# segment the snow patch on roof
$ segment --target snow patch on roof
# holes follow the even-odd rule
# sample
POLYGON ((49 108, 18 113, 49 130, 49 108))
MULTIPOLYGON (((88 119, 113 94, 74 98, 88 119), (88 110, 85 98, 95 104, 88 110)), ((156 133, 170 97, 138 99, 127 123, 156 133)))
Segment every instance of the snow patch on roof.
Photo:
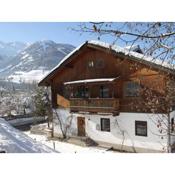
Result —
POLYGON ((144 55, 144 54, 139 53, 132 51, 130 51, 130 48, 125 47, 125 48, 115 45, 111 45, 108 43, 107 43, 100 41, 92 40, 87 42, 90 44, 91 44, 103 47, 109 49, 110 49, 116 52, 117 53, 122 53, 128 56, 131 56, 135 58, 136 59, 147 61, 158 65, 161 66, 171 69, 174 69, 175 67, 175 65, 173 64, 169 64, 168 62, 162 61, 159 59, 154 59, 153 57, 144 55))
POLYGON ((99 79, 91 79, 79 80, 75 81, 65 82, 64 85, 74 84, 83 83, 87 83, 100 82, 110 82, 115 80, 117 78, 101 78, 99 79))
POLYGON ((126 46, 125 48, 130 50, 131 51, 132 51, 143 54, 143 52, 139 45, 128 45, 130 46, 126 46))

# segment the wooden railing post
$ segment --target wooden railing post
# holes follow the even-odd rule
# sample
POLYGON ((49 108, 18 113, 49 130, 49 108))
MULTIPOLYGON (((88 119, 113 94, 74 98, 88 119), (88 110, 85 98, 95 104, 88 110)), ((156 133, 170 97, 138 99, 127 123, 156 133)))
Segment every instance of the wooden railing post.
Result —
POLYGON ((94 112, 113 112, 118 111, 119 107, 119 103, 118 99, 112 98, 94 98, 84 99, 72 98, 74 99, 70 99, 70 107, 73 112, 73 110, 77 111, 94 112))

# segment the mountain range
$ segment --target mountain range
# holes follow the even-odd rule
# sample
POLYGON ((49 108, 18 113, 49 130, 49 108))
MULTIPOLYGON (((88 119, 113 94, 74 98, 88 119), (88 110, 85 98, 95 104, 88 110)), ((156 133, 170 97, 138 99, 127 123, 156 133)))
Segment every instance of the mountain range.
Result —
POLYGON ((15 42, 8 43, 0 42, 0 74, 1 80, 6 80, 15 82, 19 83, 21 82, 25 82, 30 83, 28 82, 38 81, 47 73, 54 67, 59 63, 59 61, 69 53, 75 48, 73 45, 67 44, 57 43, 53 41, 49 40, 46 40, 42 41, 38 41, 34 43, 30 44, 15 42))
POLYGON ((20 42, 9 42, 7 43, 0 41, 0 69, 7 65, 11 60, 11 59, 24 49, 28 46, 28 44, 20 42))

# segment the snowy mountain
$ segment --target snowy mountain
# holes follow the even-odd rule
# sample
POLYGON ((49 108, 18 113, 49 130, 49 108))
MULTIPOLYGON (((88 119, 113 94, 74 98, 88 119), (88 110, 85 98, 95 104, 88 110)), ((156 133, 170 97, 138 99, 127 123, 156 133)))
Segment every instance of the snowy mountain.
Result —
POLYGON ((8 64, 13 58, 15 56, 20 52, 26 47, 27 47, 27 44, 26 43, 18 42, 11 42, 7 43, 0 41, 0 68, 2 68, 7 65, 8 65, 8 64))
POLYGON ((69 53, 76 47, 73 46, 68 44, 64 44, 56 43, 52 41, 48 40, 44 40, 46 41, 39 41, 32 44, 27 47, 22 51, 17 54, 11 61, 10 64, 6 65, 7 66, 2 69, 0 69, 0 76, 10 80, 14 82, 31 82, 39 80, 43 76, 47 73, 54 67, 58 64, 61 59, 69 53))
POLYGON ((10 56, 14 56, 24 49, 27 45, 26 43, 18 42, 9 42, 7 43, 0 41, 0 54, 3 55, 10 57, 10 56))

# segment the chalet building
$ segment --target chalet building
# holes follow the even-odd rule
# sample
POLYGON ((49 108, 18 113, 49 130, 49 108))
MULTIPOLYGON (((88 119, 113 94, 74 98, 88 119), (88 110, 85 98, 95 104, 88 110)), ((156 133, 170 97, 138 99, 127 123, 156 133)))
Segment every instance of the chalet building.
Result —
MULTIPOLYGON (((133 50, 109 44, 99 41, 88 41, 81 45, 68 55, 47 75, 39 82, 39 86, 51 86, 53 108, 56 108, 65 128, 69 128, 67 134, 73 137, 88 137, 92 139, 102 146, 108 147, 112 147, 116 149, 134 152, 167 152, 167 148, 169 144, 173 145, 175 141, 175 136, 170 136, 170 132, 174 132, 174 123, 175 113, 173 100, 168 98, 173 97, 172 92, 175 76, 175 72, 172 65, 167 64, 149 57, 144 56, 140 48, 133 50)), ((59 127, 55 127, 55 133, 61 133, 59 127)))

